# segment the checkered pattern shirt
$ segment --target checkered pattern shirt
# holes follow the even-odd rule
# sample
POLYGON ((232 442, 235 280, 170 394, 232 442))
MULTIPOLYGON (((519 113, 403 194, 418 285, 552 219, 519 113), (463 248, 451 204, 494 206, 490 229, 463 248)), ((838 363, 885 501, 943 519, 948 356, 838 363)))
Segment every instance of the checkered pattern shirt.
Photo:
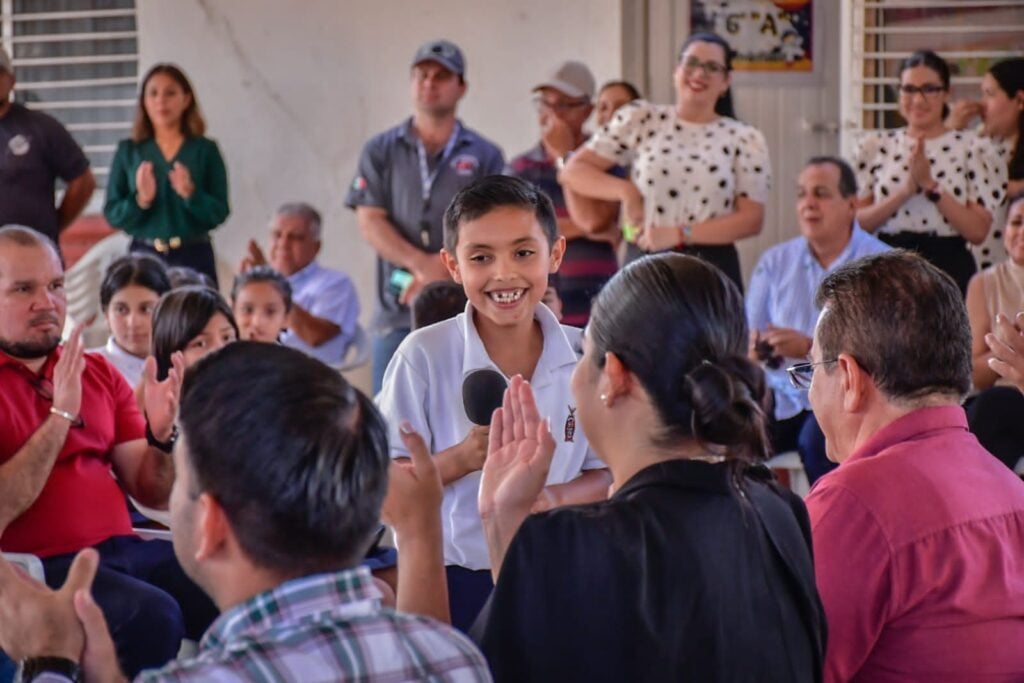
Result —
POLYGON ((150 682, 177 681, 298 681, 309 683, 324 681, 491 681, 486 662, 477 648, 463 635, 448 626, 424 617, 397 613, 380 607, 380 596, 366 567, 294 579, 259 595, 221 615, 206 632, 194 658, 172 662, 160 670, 144 672, 135 680, 150 682))

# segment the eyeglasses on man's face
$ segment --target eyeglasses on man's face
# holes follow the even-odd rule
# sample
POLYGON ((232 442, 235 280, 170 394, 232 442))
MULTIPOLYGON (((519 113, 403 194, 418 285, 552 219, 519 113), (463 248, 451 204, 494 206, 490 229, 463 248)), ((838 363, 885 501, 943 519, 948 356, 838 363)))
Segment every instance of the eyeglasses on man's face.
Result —
POLYGON ((811 384, 815 367, 819 365, 823 365, 837 362, 837 358, 818 362, 813 362, 809 361, 795 364, 787 368, 787 372, 791 383, 795 388, 802 390, 808 390, 811 384))
POLYGON ((918 86, 909 84, 899 85, 899 91, 902 96, 907 98, 911 98, 915 95, 920 94, 926 99, 930 99, 939 93, 947 90, 944 86, 936 84, 929 84, 918 86))
POLYGON ((699 69, 703 71, 706 76, 710 77, 724 75, 727 70, 725 65, 714 61, 702 61, 694 56, 684 58, 682 65, 684 70, 691 73, 699 69))

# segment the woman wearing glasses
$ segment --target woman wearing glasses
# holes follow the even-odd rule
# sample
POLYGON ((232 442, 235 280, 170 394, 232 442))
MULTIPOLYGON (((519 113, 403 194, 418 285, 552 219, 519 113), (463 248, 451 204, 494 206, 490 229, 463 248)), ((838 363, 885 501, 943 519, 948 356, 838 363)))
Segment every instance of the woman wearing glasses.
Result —
POLYGON ((713 33, 693 33, 683 45, 674 77, 677 96, 675 105, 657 105, 642 101, 628 103, 571 159, 558 179, 566 186, 584 196, 623 203, 626 237, 644 252, 676 250, 702 257, 720 267, 737 285, 742 286, 738 254, 733 243, 760 232, 770 185, 770 168, 766 142, 759 130, 733 119, 730 89, 731 54, 727 42, 713 33), (624 179, 604 172, 614 165, 631 166, 631 177, 624 179))
POLYGON ((860 226, 870 232, 878 232, 881 239, 893 246, 915 250, 954 278, 963 293, 976 268, 974 259, 967 248, 967 241, 977 245, 985 239, 992 221, 992 210, 1003 202, 1006 185, 1006 167, 991 155, 989 145, 970 133, 951 130, 944 125, 950 86, 950 71, 946 62, 931 50, 912 53, 900 66, 899 111, 907 124, 904 128, 866 133, 860 139, 853 155, 861 194, 857 216, 860 226))

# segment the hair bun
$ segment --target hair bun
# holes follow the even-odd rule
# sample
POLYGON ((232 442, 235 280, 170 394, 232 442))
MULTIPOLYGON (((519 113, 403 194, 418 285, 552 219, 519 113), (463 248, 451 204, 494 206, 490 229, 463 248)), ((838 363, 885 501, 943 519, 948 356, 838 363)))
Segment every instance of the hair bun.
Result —
POLYGON ((735 447, 749 457, 763 458, 768 456, 764 384, 763 373, 745 358, 734 356, 712 362, 705 360, 685 376, 684 386, 692 410, 691 425, 693 434, 700 442, 735 447))

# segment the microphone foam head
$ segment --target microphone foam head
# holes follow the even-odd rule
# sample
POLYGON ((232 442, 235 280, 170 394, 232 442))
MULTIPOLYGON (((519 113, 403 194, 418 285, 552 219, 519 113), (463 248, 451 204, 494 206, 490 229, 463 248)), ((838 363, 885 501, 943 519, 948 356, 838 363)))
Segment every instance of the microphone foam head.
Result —
POLYGON ((504 393, 507 387, 507 382, 502 374, 492 369, 485 368, 472 371, 464 379, 462 391, 464 410, 469 420, 475 424, 483 426, 489 425, 493 411, 501 406, 504 393))

